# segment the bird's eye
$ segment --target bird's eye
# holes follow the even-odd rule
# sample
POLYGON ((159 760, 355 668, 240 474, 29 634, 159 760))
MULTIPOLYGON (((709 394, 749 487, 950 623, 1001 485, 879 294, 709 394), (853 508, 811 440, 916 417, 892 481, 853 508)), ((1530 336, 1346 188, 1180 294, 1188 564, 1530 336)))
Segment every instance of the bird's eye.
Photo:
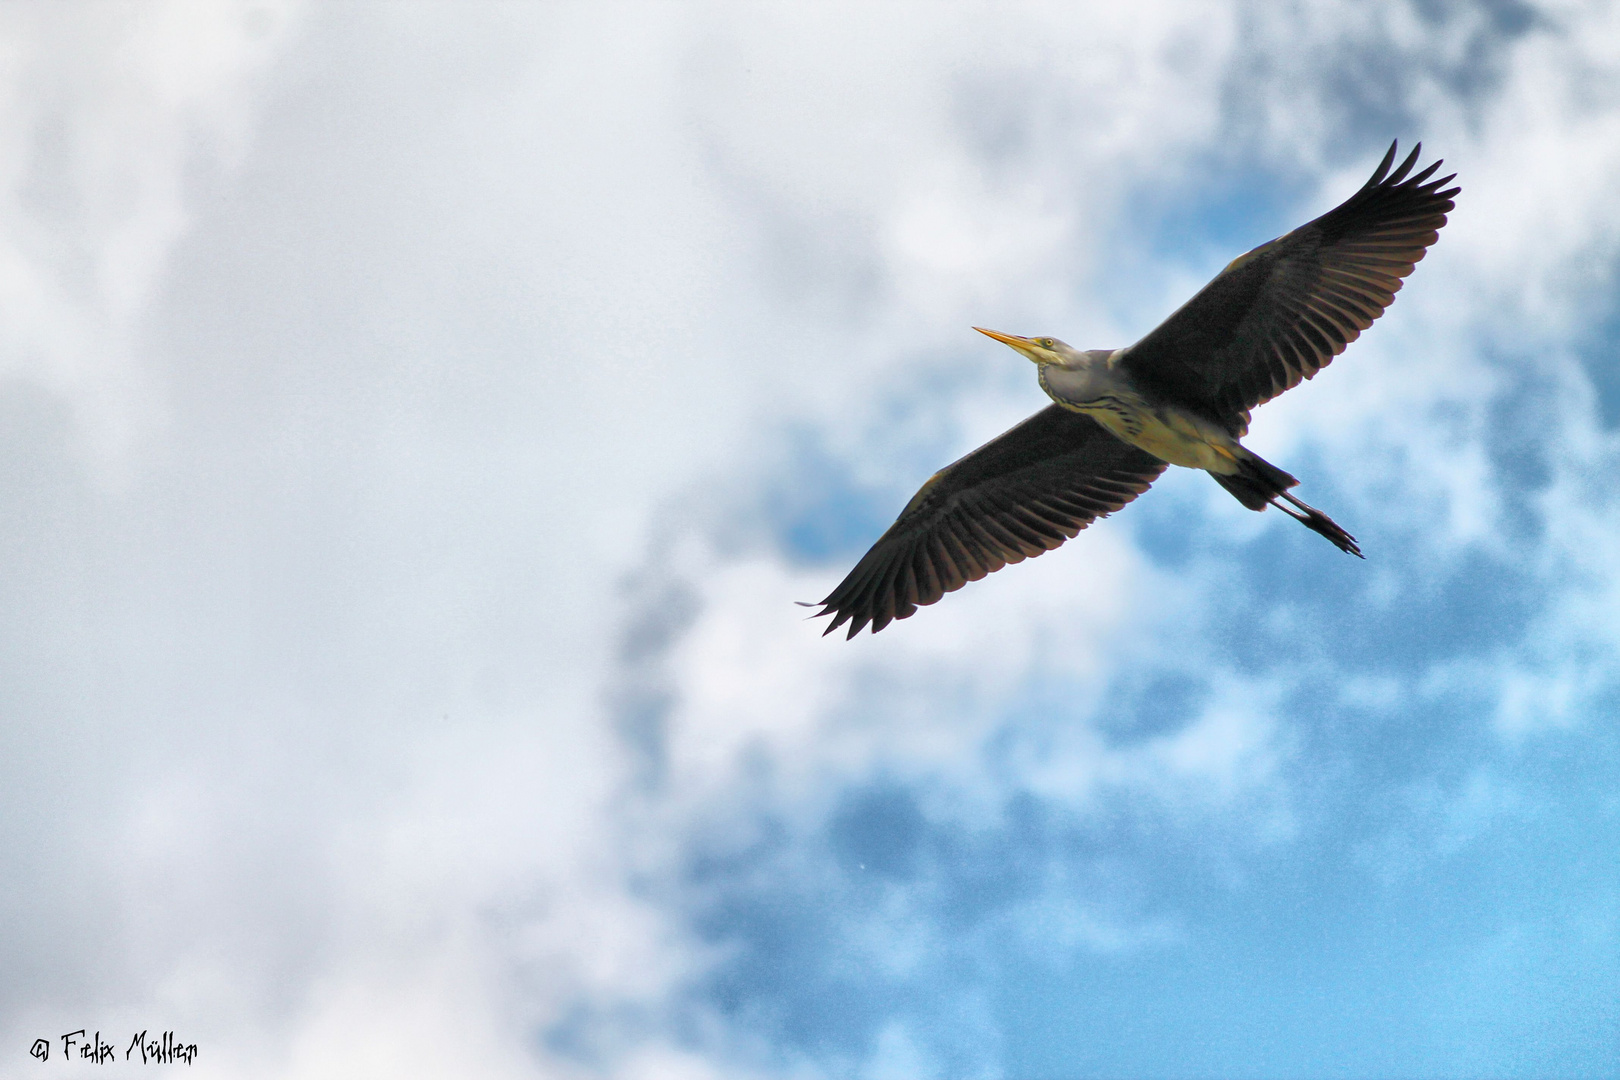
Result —
POLYGON ((1052 338, 1043 338, 1038 341, 1039 345, 1045 348, 1052 348, 1054 343, 1052 338))

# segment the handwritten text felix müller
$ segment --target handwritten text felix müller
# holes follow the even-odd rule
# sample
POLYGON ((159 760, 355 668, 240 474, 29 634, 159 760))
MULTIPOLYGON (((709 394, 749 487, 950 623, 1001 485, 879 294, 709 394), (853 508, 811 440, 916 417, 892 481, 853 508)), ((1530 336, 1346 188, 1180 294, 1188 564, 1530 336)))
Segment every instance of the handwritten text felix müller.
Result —
MULTIPOLYGON (((138 1059, 142 1064, 192 1063, 198 1052, 197 1044, 180 1042, 171 1030, 149 1039, 147 1031, 143 1030, 133 1036, 122 1055, 126 1061, 138 1059)), ((118 1056, 114 1045, 102 1041, 99 1030, 88 1036, 84 1028, 61 1036, 62 1056, 70 1061, 75 1057, 100 1063, 116 1060, 118 1056)), ((30 1055, 41 1061, 50 1059, 51 1041, 41 1038, 35 1040, 30 1049, 30 1055)))

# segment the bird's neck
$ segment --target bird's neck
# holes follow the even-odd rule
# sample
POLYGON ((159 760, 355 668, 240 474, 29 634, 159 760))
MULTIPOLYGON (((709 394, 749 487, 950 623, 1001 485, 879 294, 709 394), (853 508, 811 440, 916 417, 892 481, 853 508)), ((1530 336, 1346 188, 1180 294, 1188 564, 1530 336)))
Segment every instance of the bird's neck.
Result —
POLYGON ((1074 363, 1066 365, 1042 365, 1039 372, 1040 384, 1047 394, 1060 404, 1073 406, 1090 404, 1106 398, 1116 398, 1131 392, 1125 381, 1108 362, 1115 353, 1108 350, 1092 350, 1081 355, 1074 363))

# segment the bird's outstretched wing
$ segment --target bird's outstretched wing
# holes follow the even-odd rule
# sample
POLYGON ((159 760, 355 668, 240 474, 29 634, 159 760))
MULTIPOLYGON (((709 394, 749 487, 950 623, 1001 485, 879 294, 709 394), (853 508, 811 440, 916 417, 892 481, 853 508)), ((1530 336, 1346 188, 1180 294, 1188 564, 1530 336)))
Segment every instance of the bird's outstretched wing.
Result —
POLYGON ((1190 300, 1123 355, 1119 362, 1138 386, 1220 422, 1238 436, 1247 430, 1248 410, 1313 376, 1381 315, 1437 235, 1460 188, 1441 189, 1453 176, 1430 181, 1440 161, 1408 177, 1419 156, 1421 144, 1391 173, 1396 147, 1394 143, 1367 184, 1340 206, 1305 225, 1238 258, 1190 300))
POLYGON ((848 621, 850 639, 870 622, 873 634, 945 595, 1006 565, 1053 550, 1096 518, 1118 510, 1148 488, 1166 467, 1166 463, 1119 440, 1091 419, 1053 404, 939 472, 923 485, 895 522, 823 602, 817 616, 835 614, 826 634, 848 621))

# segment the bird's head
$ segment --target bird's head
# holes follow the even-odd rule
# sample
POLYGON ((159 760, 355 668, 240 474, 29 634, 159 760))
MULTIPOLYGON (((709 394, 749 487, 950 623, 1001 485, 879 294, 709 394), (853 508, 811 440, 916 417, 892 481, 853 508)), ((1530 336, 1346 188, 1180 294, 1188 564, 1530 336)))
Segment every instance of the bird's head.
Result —
POLYGON ((1080 366, 1085 361, 1085 355, 1062 341, 1051 337, 1022 337, 1005 334, 980 327, 973 327, 978 331, 1011 347, 1039 366, 1054 365, 1062 367, 1080 366))

